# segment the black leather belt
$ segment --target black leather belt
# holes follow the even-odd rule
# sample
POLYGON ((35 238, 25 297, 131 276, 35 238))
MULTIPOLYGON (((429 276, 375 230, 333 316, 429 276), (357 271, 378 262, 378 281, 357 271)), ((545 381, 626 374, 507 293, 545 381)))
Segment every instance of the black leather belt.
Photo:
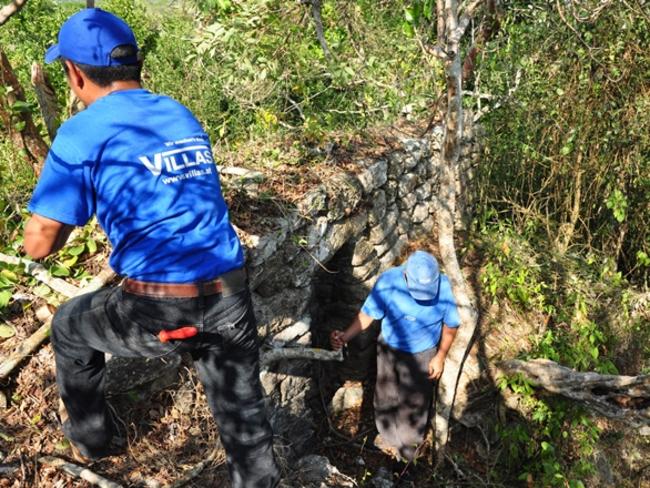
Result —
POLYGON ((140 281, 129 278, 125 279, 122 285, 123 290, 128 293, 142 296, 157 297, 190 298, 220 294, 224 296, 229 296, 240 292, 247 287, 247 278, 245 268, 240 268, 227 272, 215 279, 207 282, 195 283, 161 283, 140 281))

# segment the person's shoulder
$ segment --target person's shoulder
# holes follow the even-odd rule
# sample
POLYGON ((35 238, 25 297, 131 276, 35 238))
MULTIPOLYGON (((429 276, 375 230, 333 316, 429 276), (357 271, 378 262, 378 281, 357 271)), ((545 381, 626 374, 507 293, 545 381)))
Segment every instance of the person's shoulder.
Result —
POLYGON ((380 292, 385 291, 394 291, 395 288, 399 288, 403 284, 405 284, 402 278, 403 272, 403 266, 397 266, 389 269, 380 274, 375 285, 375 289, 380 292))
POLYGON ((397 266, 388 269, 381 274, 378 281, 389 282, 394 282, 398 280, 403 273, 403 266, 397 266))

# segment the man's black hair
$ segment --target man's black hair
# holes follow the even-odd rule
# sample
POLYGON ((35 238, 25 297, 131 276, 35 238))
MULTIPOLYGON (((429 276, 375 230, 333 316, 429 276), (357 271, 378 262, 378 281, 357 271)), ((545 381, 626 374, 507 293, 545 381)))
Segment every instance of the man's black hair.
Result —
POLYGON ((97 66, 79 63, 72 61, 92 82, 102 87, 110 86, 113 82, 122 81, 134 81, 141 82, 142 60, 139 52, 135 46, 129 45, 122 45, 114 48, 111 54, 111 58, 115 60, 123 60, 126 58, 132 58, 125 64, 110 66, 97 66))

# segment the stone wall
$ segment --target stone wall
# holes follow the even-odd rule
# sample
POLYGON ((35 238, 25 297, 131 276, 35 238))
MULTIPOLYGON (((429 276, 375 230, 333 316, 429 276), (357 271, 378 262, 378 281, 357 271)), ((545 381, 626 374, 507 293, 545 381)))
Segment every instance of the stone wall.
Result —
MULTIPOLYGON (((252 292, 261 335, 265 338, 265 347, 288 347, 300 345, 325 346, 330 329, 345 327, 358 310, 379 274, 400 259, 409 241, 431 234, 435 226, 439 177, 439 160, 442 129, 437 126, 426 139, 401 138, 398 148, 376 159, 359 159, 356 173, 340 173, 307 192, 293 213, 274 220, 272 231, 262 236, 241 234, 247 249, 247 259, 252 292)), ((270 417, 280 446, 286 447, 288 455, 301 454, 308 446, 314 432, 313 403, 322 401, 315 366, 307 361, 293 360, 282 362, 261 373, 261 380, 268 396, 270 417)), ((356 375, 362 379, 372 368, 376 330, 371 330, 350 344, 350 356, 357 362, 346 361, 340 370, 350 377, 356 375)), ((466 167, 477 161, 478 149, 471 133, 467 133, 464 140, 462 165, 466 167)), ((322 365, 330 375, 332 366, 322 365)))

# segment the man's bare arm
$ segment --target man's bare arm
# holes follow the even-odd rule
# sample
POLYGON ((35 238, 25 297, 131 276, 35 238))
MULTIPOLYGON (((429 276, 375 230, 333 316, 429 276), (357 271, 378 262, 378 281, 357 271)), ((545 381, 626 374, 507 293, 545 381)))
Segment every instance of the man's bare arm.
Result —
POLYGON ((352 322, 345 331, 336 330, 331 333, 330 340, 331 345, 334 350, 338 350, 358 334, 362 331, 370 327, 374 320, 372 317, 360 311, 355 317, 352 322))
POLYGON ((27 254, 35 259, 43 258, 60 250, 65 244, 74 226, 62 223, 49 218, 34 214, 28 221, 25 228, 24 243, 24 247, 27 254))

